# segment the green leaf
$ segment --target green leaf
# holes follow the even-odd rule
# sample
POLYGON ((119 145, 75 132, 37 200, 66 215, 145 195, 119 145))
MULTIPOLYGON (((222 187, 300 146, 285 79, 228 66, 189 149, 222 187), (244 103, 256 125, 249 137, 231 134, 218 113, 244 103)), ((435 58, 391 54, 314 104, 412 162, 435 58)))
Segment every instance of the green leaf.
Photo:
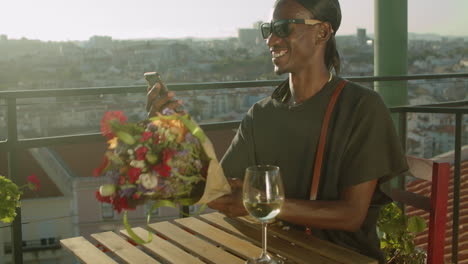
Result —
POLYGON ((149 243, 152 241, 153 237, 151 232, 149 230, 148 233, 148 240, 146 241, 144 240, 135 233, 132 229, 129 223, 128 224, 127 210, 125 210, 124 213, 123 218, 123 222, 126 230, 129 235, 134 242, 140 245, 144 244, 149 243))
POLYGON ((119 139, 123 142, 129 145, 131 145, 135 144, 136 141, 135 140, 129 133, 122 131, 118 131, 116 134, 119 139))
POLYGON ((191 120, 190 120, 188 115, 187 115, 180 117, 180 119, 191 133, 200 140, 201 144, 202 143, 206 140, 206 136, 203 131, 196 123, 191 120))
POLYGON ((408 231, 413 233, 416 234, 421 232, 425 230, 426 226, 426 222, 425 221, 422 217, 418 216, 414 216, 408 219, 408 231))
POLYGON ((384 248, 388 245, 386 241, 381 241, 380 243, 380 247, 381 249, 384 248))
POLYGON ((146 158, 150 164, 154 164, 153 165, 157 163, 158 159, 158 156, 155 155, 150 153, 147 153, 146 156, 146 158))
MULTIPOLYGON (((6 223, 10 223, 14 220, 14 216, 12 217, 7 217, 0 219, 1 222, 6 223)), ((16 217, 16 214, 15 215, 16 217)))

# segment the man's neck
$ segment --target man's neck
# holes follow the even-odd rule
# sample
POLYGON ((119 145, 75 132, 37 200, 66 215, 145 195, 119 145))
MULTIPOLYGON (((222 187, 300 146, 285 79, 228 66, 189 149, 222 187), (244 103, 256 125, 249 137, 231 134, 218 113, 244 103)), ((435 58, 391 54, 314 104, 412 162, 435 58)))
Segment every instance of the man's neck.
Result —
POLYGON ((325 85, 329 81, 332 73, 327 71, 326 68, 322 68, 322 69, 314 71, 310 71, 297 73, 289 73, 289 85, 294 102, 297 104, 301 103, 310 98, 319 92, 325 85))

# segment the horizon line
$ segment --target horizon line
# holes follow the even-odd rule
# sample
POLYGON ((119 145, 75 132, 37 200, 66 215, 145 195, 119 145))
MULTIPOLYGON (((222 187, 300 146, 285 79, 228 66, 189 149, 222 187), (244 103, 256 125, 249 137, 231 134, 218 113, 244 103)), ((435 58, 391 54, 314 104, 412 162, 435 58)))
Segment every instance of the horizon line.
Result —
MULTIPOLYGON (((152 37, 130 38, 118 38, 108 35, 99 35, 101 34, 92 35, 86 39, 59 39, 47 39, 29 38, 25 36, 18 38, 9 38, 8 34, 4 34, 0 33, 0 37, 5 36, 7 40, 26 40, 46 42, 84 42, 88 41, 93 37, 109 37, 113 40, 120 41, 133 41, 156 40, 186 40, 190 39, 205 40, 224 40, 234 38, 238 38, 238 36, 231 36, 209 37, 182 36, 180 37, 152 37)), ((408 32, 408 36, 413 35, 423 35, 435 37, 462 38, 468 39, 468 35, 459 35, 449 34, 431 33, 408 32)), ((338 34, 335 36, 340 37, 354 36, 358 34, 356 33, 352 34, 338 34)), ((368 36, 373 36, 375 32, 367 33, 368 36)))

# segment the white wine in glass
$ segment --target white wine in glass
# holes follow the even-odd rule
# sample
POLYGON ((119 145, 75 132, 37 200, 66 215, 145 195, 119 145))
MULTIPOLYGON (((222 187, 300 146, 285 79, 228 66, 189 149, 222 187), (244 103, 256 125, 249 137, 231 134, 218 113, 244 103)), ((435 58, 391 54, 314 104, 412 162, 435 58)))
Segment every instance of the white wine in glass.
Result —
POLYGON ((262 224, 262 255, 255 259, 250 259, 245 263, 250 264, 279 264, 283 263, 282 261, 271 257, 267 252, 267 223, 273 220, 280 212, 284 199, 284 191, 279 168, 280 167, 268 165, 260 165, 258 166, 253 166, 246 169, 243 185, 243 202, 244 206, 251 216, 259 220, 262 224))

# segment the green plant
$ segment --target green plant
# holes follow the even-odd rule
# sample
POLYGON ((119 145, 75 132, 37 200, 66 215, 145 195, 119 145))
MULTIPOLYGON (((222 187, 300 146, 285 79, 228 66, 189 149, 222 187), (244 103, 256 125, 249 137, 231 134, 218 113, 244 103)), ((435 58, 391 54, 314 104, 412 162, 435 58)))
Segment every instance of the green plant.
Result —
POLYGON ((395 203, 390 203, 382 208, 380 214, 377 225, 382 249, 386 255, 387 264, 424 264, 426 260, 426 252, 415 247, 414 240, 415 236, 426 228, 426 224, 424 219, 418 216, 415 216, 408 218, 395 203))
POLYGON ((38 190, 40 186, 40 183, 35 174, 28 177, 28 182, 26 185, 19 187, 14 183, 10 180, 0 175, 0 221, 4 223, 11 223, 16 216, 16 208, 20 207, 21 203, 20 198, 22 194, 22 189, 26 188, 26 187, 32 190, 38 190))
POLYGON ((0 221, 7 223, 11 223, 16 216, 16 208, 21 206, 19 201, 21 193, 22 193, 16 184, 15 184, 8 179, 0 175, 0 221))

